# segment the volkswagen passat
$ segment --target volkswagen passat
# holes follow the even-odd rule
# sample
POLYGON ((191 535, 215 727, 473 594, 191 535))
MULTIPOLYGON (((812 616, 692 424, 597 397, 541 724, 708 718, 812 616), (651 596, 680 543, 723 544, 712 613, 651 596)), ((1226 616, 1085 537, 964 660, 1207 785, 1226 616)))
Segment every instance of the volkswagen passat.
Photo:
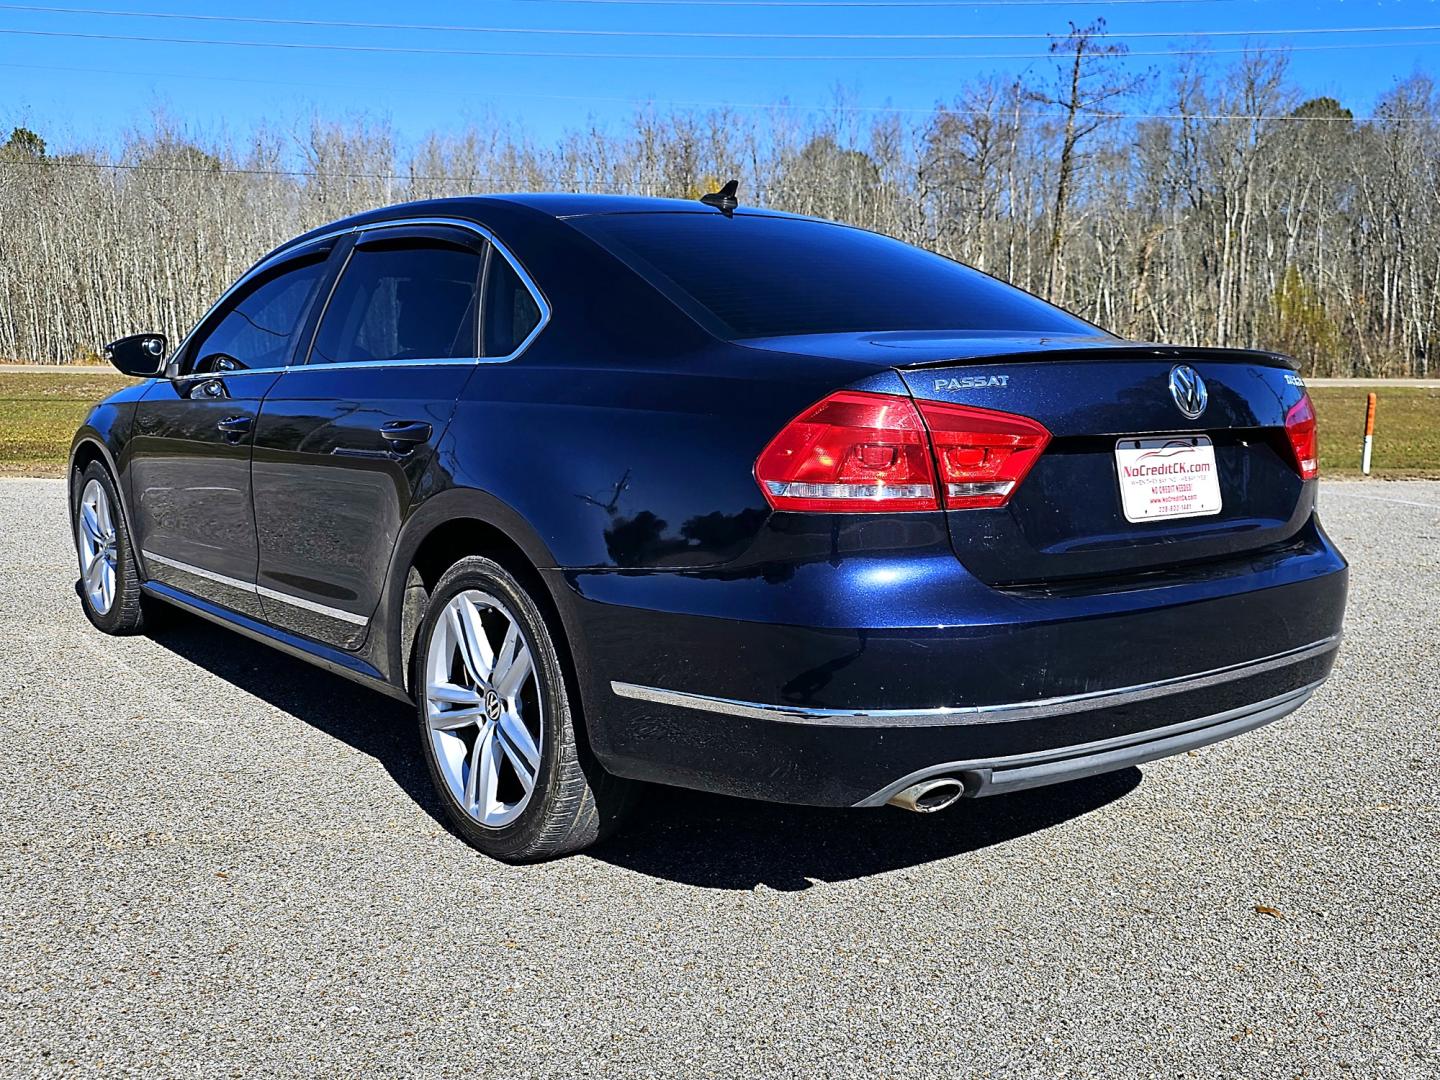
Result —
POLYGON ((1315 412, 1291 362, 1272 353, 1131 343, 956 262, 853 227, 740 207, 724 195, 701 202, 538 194, 421 202, 351 217, 288 242, 247 271, 169 356, 161 334, 132 335, 110 347, 115 365, 145 379, 97 405, 73 441, 70 492, 85 614, 107 633, 137 632, 163 601, 416 705, 421 750, 455 830, 486 853, 515 862, 575 851, 619 822, 637 780, 782 802, 920 810, 1126 767, 1246 732, 1297 709, 1328 675, 1340 637, 1348 570, 1317 521, 1315 412))

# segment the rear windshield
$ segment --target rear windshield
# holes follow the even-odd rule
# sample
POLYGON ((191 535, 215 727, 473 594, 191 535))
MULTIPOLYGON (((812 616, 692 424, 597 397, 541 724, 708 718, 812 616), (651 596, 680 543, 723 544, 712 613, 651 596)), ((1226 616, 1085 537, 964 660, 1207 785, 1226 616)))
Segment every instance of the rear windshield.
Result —
POLYGON ((817 333, 922 330, 991 331, 1067 334, 1095 332, 1088 324, 1028 294, 954 261, 877 234, 818 221, 738 214, 729 220, 720 213, 593 214, 569 222, 623 260, 721 337, 753 338, 817 333))

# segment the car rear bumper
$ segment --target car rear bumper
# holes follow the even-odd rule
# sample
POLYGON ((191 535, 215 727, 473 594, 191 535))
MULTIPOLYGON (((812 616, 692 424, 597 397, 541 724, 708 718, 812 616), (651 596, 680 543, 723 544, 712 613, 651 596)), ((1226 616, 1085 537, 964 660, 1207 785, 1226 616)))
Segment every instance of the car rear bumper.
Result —
POLYGON ((763 582, 717 575, 668 575, 667 610, 614 601, 657 599, 658 575, 565 575, 563 612, 575 651, 591 747, 608 770, 632 778, 774 801, 830 806, 879 805, 895 792, 928 776, 958 776, 972 796, 1053 783, 1148 761, 1249 730, 1298 708, 1329 674, 1339 645, 1347 585, 1345 562, 1319 531, 1306 549, 1258 556, 1240 573, 1096 594, 1003 593, 939 568, 891 562, 883 567, 896 580, 840 613, 866 626, 799 626, 746 605, 774 590, 777 604, 796 604, 796 589, 816 589, 810 573, 833 587, 813 603, 817 622, 827 621, 843 593, 874 568, 852 559, 763 582))
POLYGON ((916 711, 838 710, 819 714, 786 707, 699 697, 617 682, 611 692, 640 709, 634 722, 618 730, 607 724, 611 754, 601 754, 609 768, 635 778, 774 801, 822 805, 879 806, 901 790, 928 778, 953 777, 964 783, 966 796, 976 797, 1066 781, 1132 766, 1225 739, 1271 722, 1299 708, 1322 683, 1334 662, 1339 639, 1330 638, 1281 656, 1164 685, 1127 687, 1076 699, 916 711))
POLYGON ((905 775, 858 802, 856 806, 881 806, 908 787, 932 779, 951 776, 963 784, 966 797, 982 797, 1079 779, 1134 766, 1193 750, 1254 730, 1290 714, 1304 704, 1321 684, 1317 682, 1266 700, 1202 718, 1123 737, 1009 757, 939 763, 905 775))

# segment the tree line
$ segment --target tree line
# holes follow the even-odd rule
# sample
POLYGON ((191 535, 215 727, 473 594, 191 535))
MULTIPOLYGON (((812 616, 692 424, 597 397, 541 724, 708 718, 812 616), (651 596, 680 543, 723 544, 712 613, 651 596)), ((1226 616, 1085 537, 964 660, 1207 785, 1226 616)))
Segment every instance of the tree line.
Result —
POLYGON ((296 132, 259 128, 243 141, 195 139, 162 115, 108 152, 52 152, 41 133, 17 128, 0 149, 0 358, 62 363, 92 357, 106 340, 140 329, 182 334, 248 265, 276 244, 304 230, 363 209, 414 199, 496 191, 565 190, 695 197, 731 177, 740 178, 742 201, 849 222, 931 248, 1052 300, 1117 334, 1142 340, 1273 348, 1296 355, 1308 375, 1430 376, 1440 312, 1440 95, 1427 75, 1398 80, 1363 120, 1330 98, 1307 99, 1288 77, 1284 53, 1257 52, 1224 69, 1188 65, 1166 80, 1140 72, 1092 25, 1055 40, 1053 70, 1024 78, 978 78, 927 113, 834 107, 817 114, 780 105, 765 111, 638 109, 626 130, 576 129, 544 147, 503 121, 437 132, 408 145, 383 121, 313 118, 296 132))

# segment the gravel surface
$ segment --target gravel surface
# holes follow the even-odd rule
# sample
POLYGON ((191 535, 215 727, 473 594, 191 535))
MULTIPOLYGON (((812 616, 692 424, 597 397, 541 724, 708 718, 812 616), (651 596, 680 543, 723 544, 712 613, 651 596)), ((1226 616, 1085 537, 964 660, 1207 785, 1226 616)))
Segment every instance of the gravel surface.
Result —
POLYGON ((1439 678, 1436 657, 1440 587, 1440 482, 1327 484, 1321 498, 1326 525, 1354 563, 1348 637, 1331 682, 1297 715, 1237 740, 1110 777, 970 804, 940 815, 794 809, 659 791, 627 834, 593 853, 536 867, 506 868, 472 852, 440 826, 404 707, 204 623, 180 616, 154 638, 106 639, 79 612, 60 481, 0 481, 0 689, 6 742, 0 769, 0 1074, 92 1073, 178 1076, 345 1075, 857 1076, 1440 1076, 1439 678))

